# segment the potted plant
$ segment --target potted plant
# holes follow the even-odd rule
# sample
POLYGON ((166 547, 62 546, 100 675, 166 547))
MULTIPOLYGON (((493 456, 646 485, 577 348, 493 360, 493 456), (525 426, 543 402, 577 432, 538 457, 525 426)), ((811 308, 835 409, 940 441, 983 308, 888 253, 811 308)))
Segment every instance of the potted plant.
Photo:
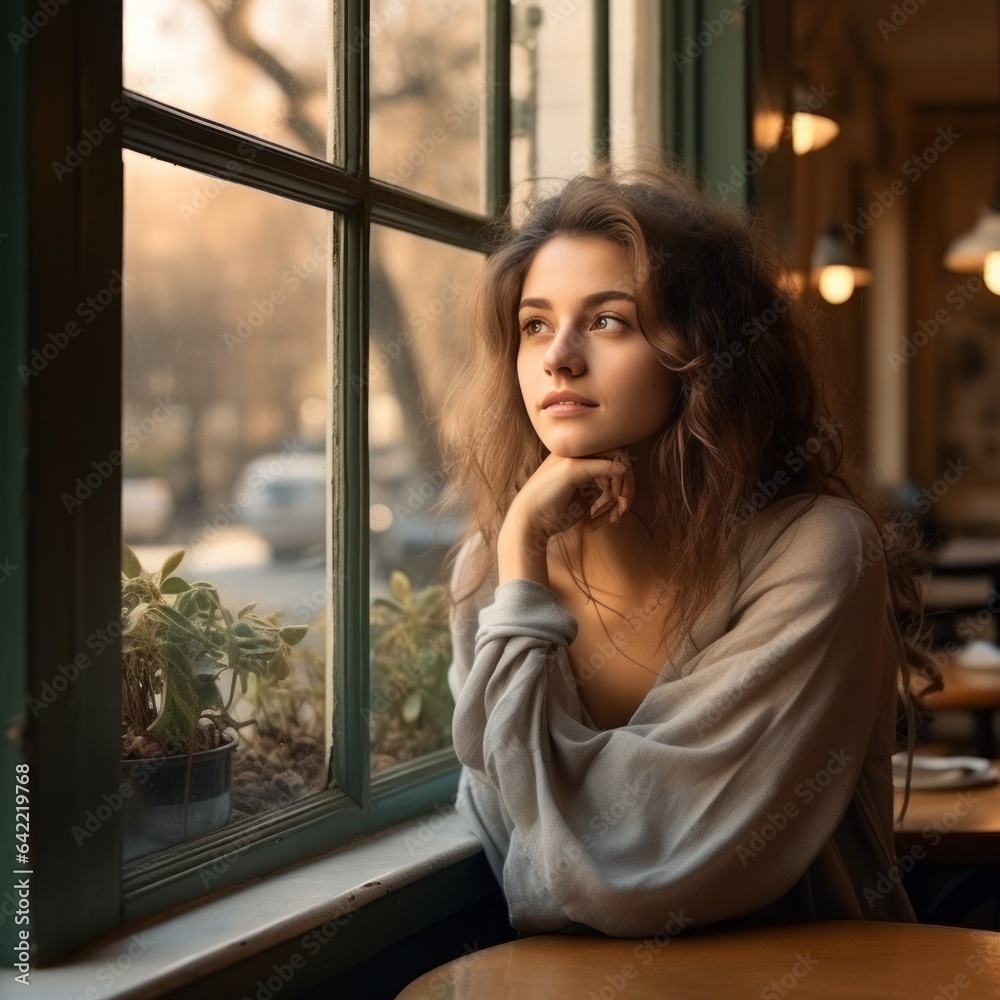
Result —
POLYGON ((377 772, 448 745, 451 737, 451 722, 454 706, 447 680, 447 672, 452 660, 449 620, 442 587, 434 584, 414 593, 410 580, 402 571, 394 570, 390 575, 391 598, 377 598, 371 602, 370 613, 373 679, 370 718, 373 758, 372 769, 377 772))
POLYGON ((145 572, 131 548, 123 546, 122 577, 122 779, 131 792, 125 796, 124 860, 131 860, 225 826, 231 815, 231 758, 241 727, 255 724, 254 718, 239 720, 233 714, 238 693, 245 692, 249 675, 277 682, 288 676, 287 650, 305 637, 308 625, 280 625, 280 611, 269 615, 254 614, 255 601, 234 614, 222 606, 216 586, 203 581, 189 583, 174 573, 185 555, 182 549, 171 554, 157 572, 145 572), (224 671, 231 673, 223 684, 224 671))

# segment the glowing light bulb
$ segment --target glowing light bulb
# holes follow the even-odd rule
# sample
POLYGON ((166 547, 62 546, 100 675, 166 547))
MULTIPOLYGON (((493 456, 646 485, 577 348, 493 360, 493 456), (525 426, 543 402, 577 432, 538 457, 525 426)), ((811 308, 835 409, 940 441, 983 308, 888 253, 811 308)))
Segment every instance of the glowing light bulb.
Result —
POLYGON ((852 267, 845 265, 829 265, 823 268, 819 278, 819 291, 823 298, 831 304, 840 304, 847 301, 853 293, 855 286, 855 277, 852 267))
POLYGON ((986 287, 994 294, 1000 295, 1000 251, 991 251, 986 254, 983 271, 983 277, 986 287))
POLYGON ((839 133, 840 129, 838 124, 830 118, 801 111, 792 114, 792 140, 793 150, 796 155, 801 155, 828 145, 839 133))

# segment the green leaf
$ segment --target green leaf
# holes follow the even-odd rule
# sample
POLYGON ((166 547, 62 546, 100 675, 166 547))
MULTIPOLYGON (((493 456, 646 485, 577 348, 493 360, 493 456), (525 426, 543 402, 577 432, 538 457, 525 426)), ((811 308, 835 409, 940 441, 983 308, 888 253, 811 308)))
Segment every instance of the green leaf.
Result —
POLYGON ((243 618, 245 614, 249 613, 256 606, 258 602, 254 601, 240 609, 237 615, 237 618, 243 618))
POLYGON ((190 585, 180 577, 174 576, 164 580, 160 587, 161 593, 170 594, 178 594, 190 590, 190 585))
POLYGON ((414 723, 418 718, 421 712, 422 706, 422 696, 420 692, 414 692, 407 697, 403 703, 401 713, 404 720, 408 723, 414 723))
POLYGON ((308 631, 308 625, 289 625, 280 628, 278 634, 283 641, 290 646, 294 646, 304 638, 308 631))
POLYGON ((177 550, 166 559, 161 568, 159 578, 161 582, 167 580, 183 559, 186 550, 177 550))
POLYGON ((283 653, 280 649, 269 662, 266 669, 266 676, 274 678, 276 680, 284 680, 289 675, 289 665, 283 653))
POLYGON ((128 545, 122 544, 122 572, 128 578, 135 578, 141 575, 142 571, 141 565, 133 550, 128 545))
POLYGON ((408 608, 411 602, 412 596, 412 590, 409 580, 405 574, 398 570, 393 570, 390 576, 390 590, 395 598, 404 608, 408 608))

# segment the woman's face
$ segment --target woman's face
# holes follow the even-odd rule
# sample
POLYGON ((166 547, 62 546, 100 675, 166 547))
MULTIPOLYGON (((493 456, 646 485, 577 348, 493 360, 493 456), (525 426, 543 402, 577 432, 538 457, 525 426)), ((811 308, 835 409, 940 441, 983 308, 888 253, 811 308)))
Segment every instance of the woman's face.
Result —
POLYGON ((644 442, 660 433, 673 409, 678 377, 662 365, 636 322, 636 280, 626 251, 618 243, 599 237, 553 237, 539 248, 524 279, 518 313, 520 336, 517 365, 519 383, 527 413, 538 436, 549 452, 566 457, 592 456, 644 442), (557 405, 576 396, 587 404, 557 405))

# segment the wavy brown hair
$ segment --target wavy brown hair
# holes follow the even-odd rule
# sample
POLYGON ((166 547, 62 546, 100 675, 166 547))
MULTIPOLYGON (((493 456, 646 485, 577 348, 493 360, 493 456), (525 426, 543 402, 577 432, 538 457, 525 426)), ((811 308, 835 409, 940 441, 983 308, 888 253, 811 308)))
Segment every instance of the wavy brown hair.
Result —
MULTIPOLYGON (((460 507, 467 518, 467 531, 444 560, 447 579, 461 545, 480 535, 465 593, 448 595, 456 603, 478 589, 496 565, 497 537, 513 498, 547 455, 526 413, 515 368, 520 338, 517 311, 524 279, 538 249, 555 235, 609 238, 624 247, 634 268, 638 324, 662 364, 679 376, 677 404, 655 445, 650 470, 655 493, 656 535, 650 532, 649 558, 659 580, 682 585, 663 639, 686 633, 710 600, 734 553, 739 557, 759 509, 798 493, 848 498, 868 514, 880 531, 895 612, 907 654, 901 677, 907 693, 914 670, 923 675, 922 691, 941 689, 939 671, 929 651, 917 574, 928 565, 921 540, 868 474, 867 447, 857 430, 836 419, 822 392, 823 373, 818 320, 797 301, 786 280, 787 266, 776 236, 746 209, 736 210, 712 202, 680 162, 650 152, 636 156, 628 167, 605 163, 526 205, 524 221, 516 225, 509 211, 487 230, 490 253, 466 300, 472 351, 444 401, 441 431, 449 489, 444 508, 460 507)), ((583 541, 579 523, 555 539, 583 541)))

